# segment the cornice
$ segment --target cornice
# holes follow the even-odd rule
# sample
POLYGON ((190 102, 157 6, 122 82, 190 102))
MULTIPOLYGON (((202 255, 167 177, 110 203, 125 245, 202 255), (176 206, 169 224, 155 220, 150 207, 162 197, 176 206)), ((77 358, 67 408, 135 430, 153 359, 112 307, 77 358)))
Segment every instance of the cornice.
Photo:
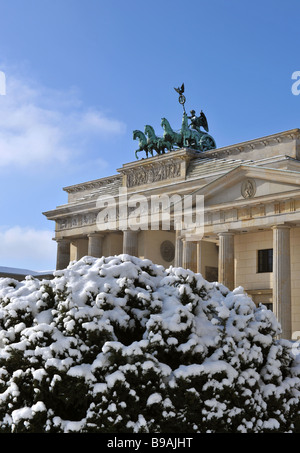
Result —
POLYGON ((107 177, 82 183, 77 184, 65 187, 62 189, 68 193, 74 193, 91 189, 96 189, 102 187, 107 184, 115 182, 121 179, 121 177, 119 174, 115 175, 114 175, 107 177))
POLYGON ((207 151, 198 157, 209 157, 216 158, 225 157, 234 154, 250 151, 279 143, 296 140, 300 138, 300 129, 297 128, 286 131, 251 140, 223 147, 208 151, 207 151))
POLYGON ((199 156, 201 153, 198 151, 187 148, 180 148, 182 149, 168 151, 167 153, 149 158, 123 164, 124 165, 120 168, 116 170, 122 174, 126 174, 133 171, 138 168, 153 168, 153 166, 159 166, 166 163, 168 161, 176 161, 174 160, 183 161, 181 160, 189 161, 189 160, 199 156))

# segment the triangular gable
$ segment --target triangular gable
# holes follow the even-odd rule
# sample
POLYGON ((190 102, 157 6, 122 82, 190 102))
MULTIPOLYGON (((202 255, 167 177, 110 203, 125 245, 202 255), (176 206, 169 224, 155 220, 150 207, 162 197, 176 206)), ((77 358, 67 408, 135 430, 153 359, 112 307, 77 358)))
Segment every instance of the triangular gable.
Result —
POLYGON ((197 195, 204 195, 205 202, 206 206, 211 205, 215 205, 232 202, 258 198, 269 196, 276 195, 300 190, 300 172, 247 165, 241 165, 229 171, 205 186, 194 192, 197 195))

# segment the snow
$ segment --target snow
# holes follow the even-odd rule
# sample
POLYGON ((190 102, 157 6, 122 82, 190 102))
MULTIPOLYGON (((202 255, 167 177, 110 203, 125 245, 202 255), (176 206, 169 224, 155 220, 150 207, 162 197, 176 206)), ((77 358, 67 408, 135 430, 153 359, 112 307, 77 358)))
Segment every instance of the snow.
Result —
POLYGON ((148 397, 146 405, 151 405, 159 403, 162 401, 162 397, 161 394, 157 393, 154 393, 148 397))
POLYGON ((114 387, 116 381, 125 381, 125 376, 121 371, 117 371, 106 377, 106 379, 108 387, 114 387))
POLYGON ((177 424, 180 419, 186 429, 197 432, 213 432, 216 426, 229 429, 234 425, 236 432, 288 431, 294 428, 286 420, 299 404, 300 390, 300 359, 292 355, 290 343, 277 338, 281 328, 274 314, 263 306, 257 308, 241 287, 231 291, 219 283, 209 283, 201 275, 182 268, 165 269, 151 262, 126 255, 98 258, 86 257, 71 263, 67 269, 54 272, 54 280, 41 280, 32 277, 19 281, 9 278, 0 278, 0 415, 0 429, 17 432, 29 430, 37 420, 45 420, 42 431, 83 432, 87 429, 94 430, 128 429, 134 432, 158 432, 163 423, 177 424), (190 403, 191 414, 184 408, 182 400, 190 403), (76 413, 69 418, 65 414, 76 409, 76 413), (162 420, 157 420, 157 411, 161 411, 162 420))

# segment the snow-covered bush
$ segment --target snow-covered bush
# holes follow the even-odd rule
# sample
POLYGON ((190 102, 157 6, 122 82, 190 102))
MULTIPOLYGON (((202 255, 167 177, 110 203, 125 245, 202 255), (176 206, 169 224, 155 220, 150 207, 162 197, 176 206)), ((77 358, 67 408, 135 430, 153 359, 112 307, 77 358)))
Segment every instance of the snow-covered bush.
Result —
POLYGON ((280 327, 273 313, 262 306, 258 308, 240 287, 231 292, 221 284, 206 282, 200 274, 179 268, 166 269, 151 262, 126 255, 98 259, 87 257, 72 263, 65 270, 55 272, 55 279, 40 281, 28 276, 22 283, 11 279, 0 279, 0 432, 140 432, 163 433, 232 432, 283 432, 296 431, 300 390, 300 368, 288 341, 276 340, 280 327))

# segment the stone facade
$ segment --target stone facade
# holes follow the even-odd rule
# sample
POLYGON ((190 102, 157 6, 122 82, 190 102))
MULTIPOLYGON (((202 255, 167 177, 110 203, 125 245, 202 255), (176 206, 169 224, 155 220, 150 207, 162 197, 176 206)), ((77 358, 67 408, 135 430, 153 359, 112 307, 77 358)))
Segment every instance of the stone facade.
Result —
MULTIPOLYGON (((209 280, 219 280, 231 289, 241 285, 257 304, 261 302, 273 309, 282 325, 283 337, 292 338, 300 327, 300 131, 296 129, 202 153, 187 149, 172 151, 162 155, 124 164, 113 176, 64 188, 68 195, 68 203, 45 213, 48 219, 55 221, 55 239, 57 243, 57 269, 65 268, 70 261, 89 255, 98 257, 126 253, 149 259, 166 267, 173 265, 186 267, 200 273, 209 280), (164 227, 161 216, 154 225, 149 225, 149 214, 154 215, 153 207, 143 207, 142 201, 164 196, 174 200, 173 210, 176 206, 176 196, 184 197, 192 194, 204 197, 203 230, 189 235, 184 227, 179 228, 171 211, 169 227, 164 227), (99 221, 99 214, 106 200, 117 200, 119 208, 126 191, 127 218, 122 217, 122 208, 117 212, 117 221, 106 224, 110 228, 105 228, 99 221), (139 202, 139 224, 129 228, 128 223, 139 202), (127 203, 129 196, 137 203, 127 203)), ((161 206, 157 215, 163 215, 161 206)))

